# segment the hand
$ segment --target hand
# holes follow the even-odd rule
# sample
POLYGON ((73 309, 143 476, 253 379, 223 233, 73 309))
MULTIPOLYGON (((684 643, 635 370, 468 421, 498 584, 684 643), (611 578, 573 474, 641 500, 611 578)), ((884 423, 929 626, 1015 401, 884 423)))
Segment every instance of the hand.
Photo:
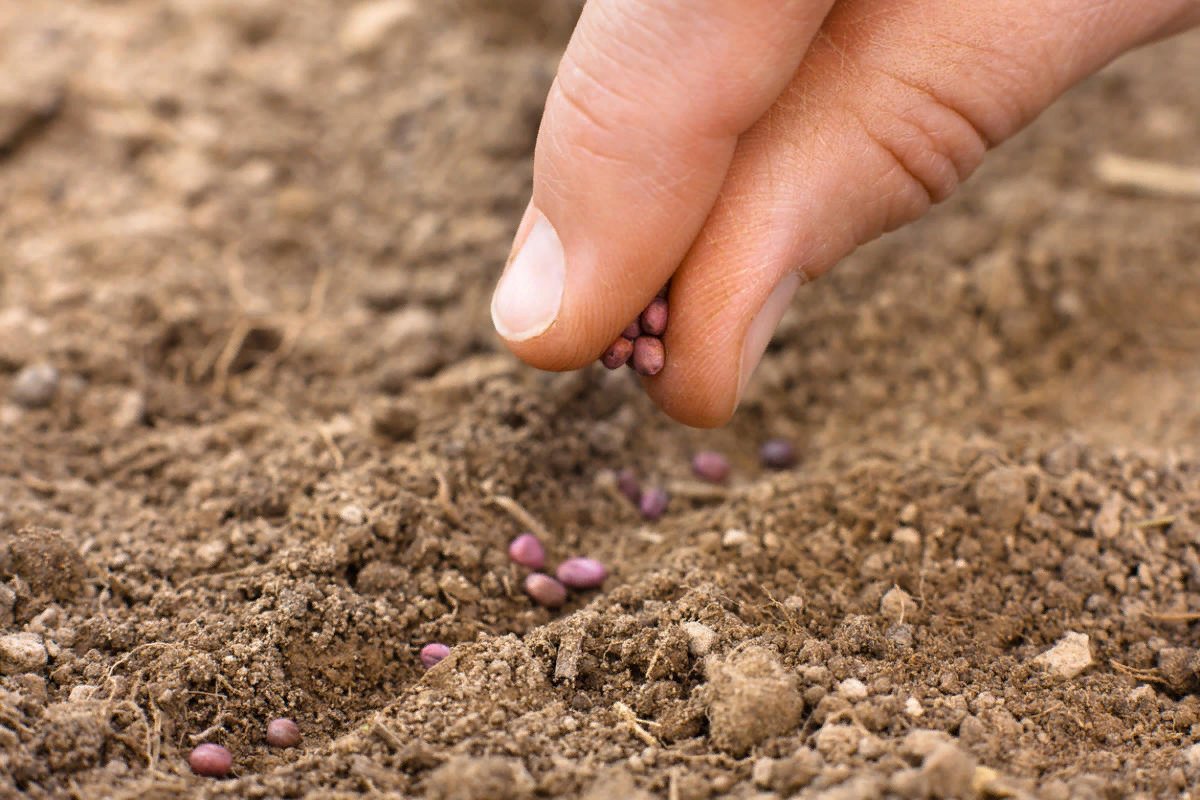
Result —
POLYGON ((727 422, 797 287, 817 277, 858 246, 917 218, 948 195, 977 168, 987 149, 1010 137, 1070 86, 1129 49, 1200 23, 1198 0, 684 0, 589 0, 559 68, 538 139, 533 197, 492 303, 496 328, 519 358, 545 370, 575 369, 594 361, 664 284, 672 278, 666 368, 644 386, 671 417, 698 427, 727 422))

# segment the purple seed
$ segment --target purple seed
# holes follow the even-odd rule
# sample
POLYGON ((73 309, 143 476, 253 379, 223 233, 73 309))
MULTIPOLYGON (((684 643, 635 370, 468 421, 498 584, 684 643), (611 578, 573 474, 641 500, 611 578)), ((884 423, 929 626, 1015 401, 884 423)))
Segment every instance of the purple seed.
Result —
POLYGON ((668 305, 666 300, 662 298, 655 298, 640 315, 640 325, 642 333, 651 336, 660 337, 666 332, 668 319, 668 305))
POLYGON ((699 451, 692 457, 691 468, 696 476, 711 483, 718 484, 724 483, 728 479, 731 469, 730 463, 726 457, 716 451, 699 451))
POLYGON ((625 468, 620 471, 617 476, 617 486, 619 490, 629 501, 635 505, 639 504, 642 496, 642 492, 640 484, 636 471, 631 468, 625 468))
POLYGON ((223 778, 231 771, 233 758, 231 752, 223 746, 211 743, 202 743, 194 748, 189 755, 188 760, 189 765, 195 774, 207 777, 223 778))
POLYGON ((662 517, 666 510, 669 502, 669 497, 666 491, 660 488, 652 488, 643 492, 639 505, 643 517, 648 520, 656 520, 662 517))
POLYGON ((610 370, 614 370, 619 368, 627 363, 633 354, 634 350, 634 343, 628 338, 621 337, 614 341, 601 357, 601 361, 606 368, 610 370))
POLYGON ((631 363, 638 374, 645 376, 653 376, 661 372, 665 364, 665 349, 663 343, 660 339, 649 336, 641 336, 634 343, 634 349, 631 363))
POLYGON ((631 340, 636 339, 641 333, 640 320, 635 320, 628 325, 621 335, 624 338, 631 340))
POLYGON ((427 669, 431 668, 449 656, 450 652, 450 647, 443 643, 436 642, 427 644, 420 650, 419 657, 422 663, 427 669))
POLYGON ((577 589, 592 589, 601 587, 607 577, 607 570, 602 563, 594 559, 582 557, 574 557, 563 562, 556 568, 556 578, 568 588, 577 589))
POLYGON ((508 548, 508 554, 511 560, 515 563, 533 570, 541 570, 545 564, 546 556, 544 547, 535 535, 527 532, 513 539, 508 548))
POLYGON ((760 448, 760 459, 765 467, 778 470, 787 469, 797 464, 797 454, 793 445, 785 439, 776 438, 766 441, 760 448))
POLYGON ((271 747, 285 748, 297 746, 301 738, 300 730, 298 726, 292 719, 280 718, 272 721, 268 724, 266 732, 266 741, 271 747))
POLYGON ((525 578, 524 587, 527 594, 538 604, 547 608, 558 608, 565 603, 567 596, 566 588, 557 579, 541 573, 532 573, 525 578))

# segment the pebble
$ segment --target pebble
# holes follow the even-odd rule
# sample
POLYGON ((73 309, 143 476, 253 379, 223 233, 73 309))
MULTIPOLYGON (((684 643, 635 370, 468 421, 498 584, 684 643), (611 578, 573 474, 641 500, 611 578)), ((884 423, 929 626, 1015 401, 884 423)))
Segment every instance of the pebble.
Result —
POLYGON ((849 701, 856 702, 865 699, 868 695, 868 690, 866 685, 860 680, 853 678, 849 678, 838 683, 838 692, 849 701))
POLYGON ((639 480, 636 471, 631 468, 624 468, 617 474, 617 486, 619 491, 632 503, 636 505, 640 503, 642 496, 642 492, 639 480))
POLYGON ((594 589, 602 586, 608 575, 607 570, 602 563, 594 559, 582 557, 574 557, 562 562, 555 571, 556 578, 565 586, 572 589, 594 589))
POLYGON ((301 738, 300 730, 298 726, 293 720, 285 718, 279 718, 269 722, 266 733, 266 742, 273 747, 285 748, 297 746, 301 738))
POLYGON ((666 491, 660 488, 652 488, 644 491, 639 500, 639 506, 642 516, 648 520, 659 520, 666 511, 669 503, 669 496, 666 491))
POLYGON ((647 377, 657 375, 665 365, 665 349, 662 341, 654 337, 646 336, 641 336, 634 343, 634 348, 631 362, 635 371, 639 374, 647 377))
POLYGON ((339 518, 344 524, 355 526, 362 525, 366 520, 366 515, 363 509, 359 505, 350 504, 343 507, 339 512, 339 518))
POLYGON ((1075 632, 1067 632, 1053 647, 1033 659, 1034 663, 1043 667, 1051 673, 1065 679, 1071 679, 1078 676, 1092 664, 1089 636, 1075 632))
POLYGON ((10 389, 10 399, 16 404, 28 409, 45 408, 52 403, 59 389, 60 377, 58 370, 51 365, 42 363, 27 366, 18 372, 10 389))
POLYGON ((540 570, 545 566, 546 556, 545 550, 539 539, 532 533, 526 532, 513 539, 508 548, 508 553, 510 560, 519 565, 534 570, 540 570))
POLYGON ((188 760, 189 765, 194 773, 201 776, 221 778, 227 776, 232 767, 232 753, 226 748, 220 745, 211 743, 203 743, 194 748, 189 755, 188 760))
POLYGON ((619 337, 609 347, 601 357, 601 361, 608 370, 615 370, 627 364, 634 353, 634 342, 627 338, 619 337))
POLYGON ((775 438, 764 442, 760 448, 760 460, 765 468, 780 470, 791 468, 797 463, 797 454, 794 446, 787 439, 775 438))
POLYGON ((436 642, 427 644, 420 650, 419 657, 422 663, 427 669, 431 668, 449 656, 450 652, 450 647, 443 643, 436 642))
POLYGON ((691 467, 694 474, 703 480, 716 484, 726 483, 731 471, 730 461, 723 455, 714 451, 699 451, 692 457, 691 467))
POLYGON ((0 675, 14 675, 38 670, 45 666, 48 660, 48 653, 42 636, 36 633, 22 632, 0 636, 0 675))
POLYGON ((525 578, 524 587, 527 594, 538 604, 547 608, 558 608, 565 603, 567 596, 567 591, 563 584, 554 578, 541 573, 532 573, 525 578))

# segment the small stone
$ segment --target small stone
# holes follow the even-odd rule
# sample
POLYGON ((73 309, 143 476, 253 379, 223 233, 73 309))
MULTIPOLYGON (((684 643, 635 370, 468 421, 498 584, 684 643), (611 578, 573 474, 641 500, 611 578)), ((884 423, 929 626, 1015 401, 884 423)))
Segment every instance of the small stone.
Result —
POLYGON ((233 758, 231 752, 226 748, 220 745, 211 743, 203 743, 194 748, 189 755, 188 760, 189 765, 195 774, 206 777, 224 778, 231 771, 233 758))
POLYGON ((339 44, 346 53, 353 56, 366 55, 379 50, 398 26, 418 14, 418 4, 413 0, 371 0, 355 5, 349 12, 340 30, 338 37, 339 44))
POLYGON ((894 622, 901 622, 905 617, 915 606, 913 599, 909 594, 899 587, 893 586, 880 600, 880 612, 887 620, 894 622))
POLYGON ((750 541, 750 536, 744 529, 732 528, 725 531, 722 537, 722 545, 727 548, 737 548, 750 541))
POLYGON ((920 770, 933 797, 967 797, 974 796, 973 783, 977 764, 974 759, 957 745, 953 743, 944 743, 931 752, 924 761, 920 770))
POLYGON ((796 449, 789 440, 778 438, 767 440, 761 445, 759 453, 760 459, 764 467, 775 470, 786 470, 796 465, 798 459, 796 449))
POLYGON ((923 716, 925 711, 922 705, 918 699, 914 697, 909 697, 906 701, 904 708, 905 714, 913 718, 919 718, 923 716))
POLYGON ((141 392, 132 390, 122 394, 112 413, 111 421, 114 428, 121 430, 134 428, 145 423, 147 410, 145 397, 141 392))
POLYGON ((272 721, 267 725, 266 740, 271 747, 287 748, 296 746, 302 737, 298 726, 292 719, 280 718, 272 721))
POLYGON ((360 506, 354 504, 350 504, 343 507, 339 512, 339 517, 340 521, 347 525, 356 526, 364 524, 366 520, 366 515, 364 511, 360 506))
POLYGON ((758 788, 767 789, 771 786, 774 763, 774 759, 768 758, 760 758, 755 761, 752 769, 751 780, 758 788))
POLYGON ((585 590, 598 588, 602 586, 608 575, 607 570, 603 564, 595 559, 580 557, 575 557, 566 560, 557 567, 555 574, 558 581, 568 588, 585 590))
POLYGON ((562 606, 567 600, 567 591, 563 584, 554 578, 544 574, 535 572, 527 576, 524 582, 524 590, 535 602, 544 607, 553 609, 562 606))
POLYGON ((711 627, 696 621, 692 621, 683 624, 682 629, 688 640, 688 649, 692 656, 702 658, 710 653, 717 640, 717 634, 711 627))
POLYGON ((35 671, 44 667, 48 660, 48 653, 42 636, 36 633, 22 632, 0 636, 0 674, 12 675, 35 671))
POLYGON ((780 664, 774 653, 762 647, 751 646, 722 660, 710 659, 707 669, 708 682, 700 691, 708 713, 710 737, 714 746, 737 756, 743 755, 755 746, 768 738, 786 733, 798 724, 804 708, 804 702, 798 690, 796 676, 780 664))
POLYGON ((1089 636, 1075 632, 1067 632, 1053 647, 1033 659, 1034 663, 1043 667, 1053 674, 1065 679, 1075 678, 1090 666, 1092 662, 1089 636))
POLYGON ((634 351, 630 362, 637 373, 647 377, 657 375, 665 365, 665 350, 662 340, 648 336, 641 336, 634 343, 634 351))
POLYGON ((427 669, 431 668, 449 656, 450 652, 450 647, 443 643, 435 642, 424 645, 419 653, 419 657, 422 663, 427 669))
POLYGON ((849 678, 839 683, 837 688, 839 693, 848 700, 852 702, 857 702, 865 699, 868 695, 868 690, 866 685, 860 680, 853 678, 849 678))
POLYGON ((642 494, 639 501, 639 507, 642 515, 645 519, 653 521, 660 519, 665 513, 669 504, 669 496, 665 490, 657 487, 645 490, 642 494))
POLYGON ((621 336, 632 341, 636 339, 642 333, 639 319, 632 322, 622 332, 621 336))
POLYGON ((634 345, 631 340, 623 337, 618 337, 609 347, 601 357, 601 361, 608 370, 615 370, 627 364, 633 355, 634 345))
POLYGON ((1026 482, 1022 471, 1015 467, 1002 467, 990 471, 979 480, 975 488, 975 497, 985 524, 994 529, 1004 531, 1013 529, 1022 520, 1026 503, 1026 482))
POLYGON ((51 365, 42 363, 27 366, 18 372, 13 381, 9 394, 11 400, 18 405, 28 409, 44 408, 51 405, 59 389, 60 377, 58 370, 51 365))
POLYGON ((508 553, 510 560, 519 565, 534 570, 540 570, 545 566, 546 556, 545 550, 539 539, 532 533, 526 532, 513 539, 508 548, 508 553))
POLYGON ((692 470, 695 475, 705 481, 716 484, 721 484, 726 482, 731 471, 731 465, 726 457, 720 453, 713 451, 700 451, 693 456, 691 463, 692 470))

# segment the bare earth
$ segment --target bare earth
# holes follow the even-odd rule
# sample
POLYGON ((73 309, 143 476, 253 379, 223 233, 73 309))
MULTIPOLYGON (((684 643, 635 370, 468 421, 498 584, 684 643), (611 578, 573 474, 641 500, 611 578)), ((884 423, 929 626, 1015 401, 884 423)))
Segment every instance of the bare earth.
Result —
POLYGON ((0 796, 47 798, 297 797, 570 798, 1177 797, 1200 776, 1200 570, 1200 201, 1112 187, 1093 168, 1106 152, 1200 167, 1200 36, 1129 56, 1068 96, 925 222, 873 245, 802 293, 737 420, 723 432, 687 431, 655 412, 626 373, 534 374, 503 352, 490 332, 486 301, 527 196, 538 111, 572 18, 564 2, 420 2, 362 9, 330 0, 9 0, 0 10, 0 796), (549 529, 552 559, 587 553, 611 565, 609 584, 554 613, 531 606, 504 546, 523 528, 503 506, 510 497, 549 529), (604 481, 624 465, 675 489, 668 515, 648 525, 604 481), (726 451, 736 467, 729 489, 696 491, 687 457, 701 446, 726 451), (185 756, 198 741, 222 742, 235 753, 234 776, 225 782, 191 776, 185 756), (45 362, 59 370, 56 395, 45 409, 15 403, 20 371, 45 362), (756 445, 772 435, 793 438, 803 457, 795 470, 770 474, 757 465, 756 445), (305 737, 296 749, 268 749, 264 726, 278 715, 296 718, 305 737), (416 653, 429 640, 453 644, 452 656, 427 674, 416 653))

